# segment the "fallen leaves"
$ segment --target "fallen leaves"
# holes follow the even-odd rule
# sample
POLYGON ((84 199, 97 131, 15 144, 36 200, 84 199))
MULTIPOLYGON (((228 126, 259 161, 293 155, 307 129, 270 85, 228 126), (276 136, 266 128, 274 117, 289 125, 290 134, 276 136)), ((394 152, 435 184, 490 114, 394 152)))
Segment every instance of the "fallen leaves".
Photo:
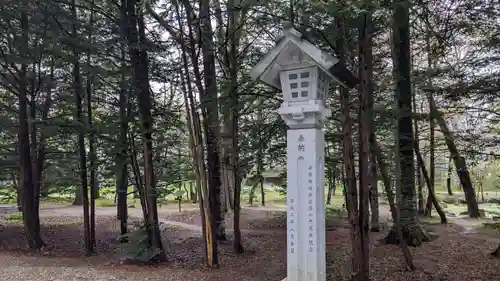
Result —
MULTIPOLYGON (((31 253, 26 250, 22 224, 10 224, 3 226, 0 233, 1 251, 0 255, 16 255, 17 259, 8 261, 14 264, 23 264, 31 266, 89 266, 102 274, 101 280, 145 280, 200 280, 213 281, 228 280, 251 281, 279 281, 286 276, 286 217, 284 213, 254 210, 243 210, 242 219, 243 239, 246 252, 241 255, 234 254, 232 247, 232 233, 228 233, 229 242, 220 243, 219 247, 221 268, 216 270, 203 267, 203 242, 199 233, 181 226, 171 227, 168 223, 162 224, 162 236, 168 259, 168 263, 151 266, 145 266, 120 264, 122 256, 117 238, 119 233, 118 223, 114 216, 97 216, 97 256, 84 258, 82 220, 67 210, 63 210, 60 217, 57 211, 53 211, 54 216, 42 216, 42 231, 43 239, 49 246, 39 253, 31 253)), ((417 269, 413 272, 406 272, 399 247, 379 244, 378 240, 384 236, 385 232, 371 234, 371 279, 379 281, 477 281, 484 280, 493 281, 500 280, 500 259, 492 258, 489 254, 498 244, 497 239, 483 236, 479 234, 463 234, 461 227, 438 226, 433 229, 438 238, 417 248, 411 248, 417 269)), ((351 241, 347 224, 341 220, 330 220, 327 225, 335 227, 335 231, 328 231, 326 235, 327 248, 328 280, 335 281, 349 280, 350 272, 351 241)), ((164 221, 176 221, 195 225, 200 223, 198 210, 179 213, 160 213, 160 219, 164 221)), ((232 218, 228 215, 226 227, 231 228, 232 218)), ((36 280, 49 281, 50 275, 36 280)))

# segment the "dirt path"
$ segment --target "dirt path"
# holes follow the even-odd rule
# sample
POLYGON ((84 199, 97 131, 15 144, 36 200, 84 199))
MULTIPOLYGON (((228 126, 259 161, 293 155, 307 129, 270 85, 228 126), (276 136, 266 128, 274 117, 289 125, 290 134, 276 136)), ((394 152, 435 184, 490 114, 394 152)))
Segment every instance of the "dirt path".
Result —
MULTIPOLYGON (((465 216, 457 216, 447 215, 447 219, 451 222, 459 226, 463 229, 461 233, 467 235, 474 234, 478 233, 477 228, 482 226, 483 220, 470 220, 465 216)), ((286 206, 274 206, 272 207, 246 207, 246 209, 266 211, 277 212, 286 212, 286 206)), ((379 208, 379 214, 381 219, 387 219, 391 218, 390 210, 388 206, 381 205, 379 208)))
MULTIPOLYGON (((64 205, 44 205, 40 211, 40 217, 53 217, 57 216, 74 217, 82 217, 82 209, 80 206, 64 205)), ((463 216, 458 217, 449 215, 447 217, 449 221, 459 226, 463 229, 462 234, 473 234, 477 233, 477 228, 481 226, 482 220, 469 220, 463 216)), ((192 231, 194 235, 201 235, 201 228, 197 225, 171 220, 162 219, 160 215, 159 220, 161 224, 182 228, 182 229, 192 231)), ((270 207, 244 207, 243 209, 267 212, 286 212, 286 206, 274 206, 270 207)), ((96 216, 116 216, 116 209, 111 207, 96 208, 96 216)), ((242 229, 242 233, 267 234, 272 234, 283 231, 271 229, 242 229)), ((178 205, 167 205, 159 208, 159 215, 170 214, 174 214, 178 213, 178 205)), ((2 214, 18 211, 14 205, 0 205, 0 223, 4 222, 2 214)), ((128 208, 129 217, 136 218, 142 218, 142 210, 139 208, 128 208)), ((390 211, 388 206, 381 205, 379 214, 383 220, 391 217, 390 211)), ((193 211, 198 209, 196 205, 191 206, 183 206, 182 211, 193 211)), ((227 229, 230 233, 233 230, 227 229)))
MULTIPOLYGON (((181 228, 192 232, 193 237, 201 235, 202 231, 199 225, 192 224, 171 220, 161 218, 162 215, 171 214, 180 214, 176 205, 171 207, 163 207, 159 208, 159 224, 181 228)), ((40 213, 40 217, 55 217, 60 216, 77 218, 82 216, 82 208, 79 206, 73 206, 49 205, 41 208, 40 213)), ((270 235, 284 232, 284 230, 274 229, 241 229, 242 233, 260 234, 264 235, 268 234, 270 235)), ((111 207, 104 207, 100 208, 96 208, 96 216, 116 216, 116 209, 111 207)), ((129 208, 128 211, 129 217, 134 218, 142 218, 143 214, 141 208, 129 208)), ((182 212, 198 210, 197 207, 184 207, 182 212)), ((268 210, 264 208, 252 208, 256 210, 267 211, 281 211, 284 209, 272 209, 268 210)), ((232 233, 233 229, 227 229, 227 233, 232 233)))

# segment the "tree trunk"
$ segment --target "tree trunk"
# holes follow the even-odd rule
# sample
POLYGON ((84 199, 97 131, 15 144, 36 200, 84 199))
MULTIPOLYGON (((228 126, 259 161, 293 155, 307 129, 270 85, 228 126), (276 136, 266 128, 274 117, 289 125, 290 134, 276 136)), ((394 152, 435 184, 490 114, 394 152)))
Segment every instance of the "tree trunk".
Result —
POLYGON ((134 195, 134 199, 139 199, 143 215, 143 219, 147 222, 148 218, 148 214, 146 197, 144 184, 142 180, 143 179, 138 162, 137 156, 138 154, 135 143, 135 137, 130 133, 126 136, 129 144, 129 152, 128 154, 130 158, 130 162, 132 170, 134 176, 135 188, 134 195))
MULTIPOLYGON (((188 47, 183 46, 181 50, 184 71, 186 76, 185 83, 181 72, 182 91, 189 102, 185 104, 190 106, 187 115, 190 132, 190 140, 192 144, 191 152, 195 161, 196 165, 195 171, 197 176, 197 192, 201 218, 202 222, 202 230, 205 246, 205 262, 208 267, 218 267, 217 241, 210 209, 209 191, 208 186, 207 173, 205 167, 205 155, 203 145, 202 130, 198 113, 191 86, 190 72, 186 48, 192 61, 197 61, 197 55, 193 27, 198 28, 198 26, 188 24, 188 47)), ((198 89, 199 93, 204 92, 201 75, 198 63, 193 63, 193 70, 195 77, 194 82, 198 89)), ((195 23, 195 13, 189 1, 182 1, 186 11, 186 16, 189 23, 195 23)), ((178 5, 176 2, 175 9, 177 21, 182 28, 181 18, 178 5)), ((181 42, 186 42, 183 38, 183 32, 180 32, 180 38, 181 42)))
POLYGON ((451 185, 452 167, 452 159, 451 155, 450 155, 448 163, 447 172, 447 179, 446 181, 448 194, 451 196, 453 195, 452 187, 451 185))
MULTIPOLYGON (((363 207, 361 209, 362 213, 358 216, 358 199, 355 168, 354 161, 354 155, 352 137, 352 121, 350 115, 350 103, 349 90, 341 87, 340 92, 340 99, 342 119, 342 124, 343 142, 342 140, 344 162, 346 182, 346 208, 348 212, 348 216, 350 223, 353 255, 352 260, 353 276, 352 280, 368 280, 369 273, 366 269, 370 266, 366 262, 369 257, 366 253, 365 245, 367 241, 363 231, 368 229, 367 225, 365 230, 365 223, 367 224, 367 217, 365 217, 365 202, 362 202, 363 207)), ((345 49, 344 44, 345 30, 344 15, 339 15, 336 19, 336 25, 338 34, 336 45, 339 56, 339 65, 345 65, 345 49)), ((361 193, 365 194, 365 189, 361 188, 361 193)))
POLYGON ((196 192, 194 188, 193 187, 193 182, 191 181, 188 182, 189 185, 189 189, 190 199, 193 204, 197 203, 196 192))
POLYGON ((331 203, 332 194, 333 195, 335 195, 335 188, 336 182, 334 168, 332 168, 330 173, 328 189, 326 204, 330 205, 331 203))
POLYGON ((255 190, 256 190, 258 186, 258 182, 255 182, 251 187, 249 193, 249 199, 248 204, 251 206, 253 206, 253 201, 255 197, 255 190))
MULTIPOLYGON (((432 207, 433 203, 432 196, 428 193, 426 201, 425 210, 424 212, 424 216, 428 217, 432 217, 432 207)), ((430 181, 431 183, 432 185, 432 181, 430 181)))
POLYGON ((465 159, 465 158, 461 156, 454 142, 454 138, 447 125, 442 115, 437 108, 433 97, 430 102, 431 110, 431 114, 435 117, 440 129, 444 136, 446 144, 454 161, 455 167, 464 192, 466 201, 467 201, 468 213, 471 218, 479 218, 480 214, 476 197, 470 176, 465 159))
POLYGON ((421 168, 419 164, 417 167, 417 171, 418 191, 417 189, 418 195, 418 211, 419 215, 424 215, 425 213, 424 199, 423 190, 422 179, 421 168))
POLYGON ((427 173, 425 165, 423 158, 420 153, 419 149, 416 145, 414 146, 416 157, 417 155, 417 160, 420 165, 421 170, 422 168, 422 173, 425 179, 427 186, 428 186, 429 200, 434 206, 440 217, 441 221, 443 224, 447 223, 446 215, 439 204, 435 194, 434 186, 427 173))
MULTIPOLYGON (((361 78, 360 111, 360 163, 360 188, 364 186, 361 183, 364 181, 365 194, 360 193, 360 202, 365 205, 366 214, 368 214, 368 204, 370 205, 371 211, 371 231, 377 232, 380 230, 379 219, 377 177, 376 159, 370 149, 375 137, 375 129, 373 106, 374 108, 373 85, 372 77, 373 75, 373 38, 373 25, 371 1, 367 5, 369 11, 362 14, 363 22, 359 31, 359 47, 360 69, 359 74, 361 78), (366 203, 362 201, 366 199, 366 203)), ((366 228, 368 223, 368 218, 366 218, 366 228)), ((360 205, 360 214, 361 212, 361 203, 360 205)))
MULTIPOLYGON (((370 165, 371 173, 370 171, 371 176, 370 197, 371 219, 371 226, 370 231, 375 232, 380 232, 380 225, 379 204, 378 197, 379 199, 378 188, 378 176, 376 162, 376 158, 374 154, 370 152, 370 165)), ((375 137, 376 136, 372 135, 370 141, 370 145, 375 137)))
MULTIPOLYGON (((373 134, 373 96, 372 73, 372 11, 364 11, 361 16, 362 22, 359 29, 358 48, 359 60, 359 76, 361 80, 359 95, 359 173, 359 207, 358 212, 360 244, 360 251, 363 255, 363 259, 359 262, 358 273, 359 277, 355 280, 364 281, 369 281, 369 261, 370 257, 369 236, 369 222, 370 186, 373 185, 373 178, 377 174, 372 174, 371 163, 372 158, 370 155, 370 140, 373 134)), ((378 216, 376 224, 378 225, 378 216)))
MULTIPOLYGON (((434 190, 435 182, 435 123, 435 119, 431 113, 429 116, 429 128, 430 132, 429 136, 430 140, 429 145, 429 152, 430 156, 429 165, 429 179, 432 186, 432 190, 434 190)), ((432 68, 432 62, 430 42, 430 37, 429 33, 426 38, 428 65, 429 69, 432 68)), ((432 207, 432 196, 429 192, 427 200, 426 208, 424 214, 426 216, 431 217, 432 207)), ((427 95, 428 102, 434 98, 432 92, 428 92, 427 95)), ((429 84, 432 88, 432 80, 429 76, 429 84)))
POLYGON ((128 0, 126 5, 128 20, 128 36, 130 59, 134 73, 135 83, 135 91, 137 95, 137 99, 141 124, 141 132, 144 145, 143 153, 144 157, 144 166, 145 190, 141 197, 146 196, 145 200, 147 213, 146 224, 146 228, 148 232, 150 246, 158 252, 151 260, 156 261, 162 261, 166 260, 166 255, 162 244, 158 221, 157 200, 154 172, 152 133, 153 133, 153 119, 151 113, 152 106, 149 82, 149 71, 147 51, 144 49, 146 40, 145 35, 145 28, 142 7, 136 7, 136 0, 128 0))
MULTIPOLYGON (((228 61, 230 77, 230 87, 229 98, 231 111, 230 118, 230 128, 232 144, 232 152, 230 162, 232 166, 233 192, 234 192, 233 205, 234 214, 233 215, 233 225, 234 235, 233 248, 234 252, 239 254, 244 252, 242 241, 240 225, 241 197, 241 189, 240 154, 238 139, 239 137, 239 110, 238 77, 238 71, 240 64, 237 51, 240 44, 240 39, 242 31, 241 27, 242 23, 241 18, 245 18, 245 13, 234 8, 235 0, 228 0, 227 6, 228 16, 228 24, 229 44, 228 61)), ((264 205, 264 194, 262 190, 262 201, 264 205)))
MULTIPOLYGON (((77 129, 78 136, 77 141, 79 153, 79 167, 80 173, 82 201, 84 221, 84 239, 85 249, 88 255, 94 253, 94 247, 91 238, 91 233, 89 215, 89 197, 87 177, 87 158, 85 144, 85 131, 86 121, 83 112, 83 94, 80 70, 80 54, 77 47, 73 47, 73 87, 76 105, 75 118, 79 123, 79 127, 77 129)), ((72 25, 72 37, 76 40, 78 37, 78 28, 76 22, 78 18, 76 4, 75 0, 72 0, 71 10, 74 21, 72 25)), ((76 195, 74 204, 81 202, 76 202, 76 195)))
POLYGON ((265 196, 264 183, 262 180, 260 183, 261 199, 261 206, 265 206, 265 196))
MULTIPOLYGON (((45 133, 42 127, 40 133, 39 142, 36 150, 36 154, 31 156, 36 158, 36 162, 34 170, 35 176, 36 178, 35 183, 37 188, 37 192, 39 192, 41 197, 44 198, 48 196, 48 186, 42 184, 43 172, 46 160, 45 139, 45 133)), ((49 84, 41 114, 41 120, 47 120, 48 118, 49 112, 52 105, 53 104, 52 97, 53 80, 54 76, 55 61, 52 60, 50 68, 49 84)))
MULTIPOLYGON (((20 173, 19 171, 11 170, 11 175, 13 184, 16 189, 16 201, 18 213, 23 211, 22 204, 22 192, 20 178, 20 173)), ((19 155, 19 148, 16 148, 16 154, 19 155)), ((20 162, 19 161, 18 164, 20 168, 21 166, 20 162)))
MULTIPOLYGON (((41 157, 37 157, 38 147, 42 147, 44 144, 38 143, 37 138, 37 129, 34 122, 28 125, 28 127, 30 129, 31 145, 30 143, 31 151, 31 157, 32 161, 31 164, 33 168, 32 174, 33 178, 34 191, 35 201, 36 206, 33 208, 38 211, 35 211, 38 213, 39 208, 42 173, 43 173, 43 166, 39 166, 39 160, 44 162, 45 154, 44 150, 40 156, 41 157)), ((32 90, 32 96, 30 110, 31 120, 36 120, 36 101, 34 91, 34 84, 32 90)))
MULTIPOLYGON (((263 206, 265 205, 264 190, 264 183, 262 173, 263 166, 262 163, 262 149, 258 148, 256 155, 256 177, 257 181, 252 189, 252 204, 253 202, 253 197, 255 193, 255 190, 259 187, 261 194, 261 205, 263 206)), ((260 120, 256 121, 260 123, 260 120)))
POLYGON ((219 129, 218 98, 218 90, 216 77, 213 35, 209 0, 199 0, 200 9, 199 16, 200 41, 202 56, 204 75, 204 85, 205 91, 200 93, 200 99, 203 117, 203 126, 207 151, 208 184, 209 188, 210 208, 213 221, 213 229, 215 237, 219 240, 226 240, 225 229, 221 209, 220 195, 221 191, 220 162, 218 148, 219 129))
MULTIPOLYGON (((420 162, 417 162, 416 169, 417 188, 418 200, 418 211, 419 215, 424 215, 425 211, 424 207, 423 190, 423 186, 421 172, 420 162)), ((416 118, 412 121, 414 122, 415 138, 416 146, 420 152, 420 141, 419 143, 420 138, 419 137, 420 133, 418 124, 418 120, 416 118)), ((413 85, 412 96, 412 102, 414 110, 415 112, 416 110, 416 92, 414 87, 413 85)), ((413 55, 412 57, 412 63, 413 61, 413 55)))
MULTIPOLYGON (((32 250, 36 250, 41 249, 45 245, 40 235, 40 223, 38 205, 39 199, 33 179, 33 170, 30 146, 28 118, 27 76, 27 65, 23 62, 20 67, 19 80, 19 91, 18 95, 19 103, 19 116, 18 138, 19 148, 20 170, 20 179, 19 183, 22 194, 23 218, 24 230, 28 244, 28 247, 32 250)), ((29 45, 29 24, 28 11, 29 9, 27 1, 22 1, 20 25, 21 27, 21 34, 20 55, 26 60, 28 60, 29 54, 28 49, 29 45)))
MULTIPOLYGON (((397 160, 399 167, 397 175, 397 179, 401 187, 401 200, 398 202, 401 210, 400 217, 400 221, 403 235, 408 245, 417 246, 430 239, 419 223, 416 205, 415 183, 414 178, 415 172, 413 154, 413 146, 414 140, 413 135, 411 90, 410 73, 410 48, 409 25, 409 8, 410 4, 408 0, 399 0, 394 3, 393 26, 393 54, 394 74, 396 82, 396 96, 398 112, 397 121, 398 136, 397 137, 397 160)), ((399 244, 399 238, 394 226, 386 238, 387 244, 399 244)))
POLYGON ((342 188, 343 186, 342 193, 343 197, 346 198, 347 185, 347 181, 345 167, 345 162, 343 166, 342 164, 341 176, 342 182, 342 188))
MULTIPOLYGON (((116 166, 117 170, 116 177, 117 189, 117 210, 118 218, 120 221, 120 232, 122 236, 128 232, 128 208, 127 204, 128 182, 128 159, 127 155, 129 145, 127 140, 128 124, 128 114, 129 100, 127 96, 127 83, 126 79, 127 67, 125 49, 126 51, 126 43, 121 43, 121 68, 122 72, 120 81, 119 100, 119 107, 120 129, 119 137, 118 141, 119 145, 119 152, 117 156, 116 166)), ((127 38, 127 14, 125 4, 125 0, 122 0, 120 7, 120 35, 124 42, 127 38)), ((121 242, 126 242, 124 238, 121 242)))
POLYGON ((381 149, 377 142, 375 138, 371 144, 371 148, 372 152, 376 157, 379 168, 380 173, 382 177, 384 185, 390 208, 395 231, 394 231, 398 238, 400 247, 401 247, 403 255, 405 259, 406 265, 409 270, 414 270, 415 268, 411 254, 408 248, 408 243, 407 243, 403 233, 400 221, 400 210, 398 205, 396 205, 391 185, 391 179, 389 175, 387 165, 382 153, 381 149))
MULTIPOLYGON (((90 178, 90 215, 89 219, 90 229, 90 241, 94 248, 96 244, 95 231, 95 201, 99 196, 97 177, 97 169, 98 171, 95 144, 96 142, 95 135, 93 131, 93 115, 92 104, 94 72, 89 68, 92 64, 90 51, 87 52, 87 62, 89 69, 89 73, 87 73, 86 90, 88 122, 88 128, 90 132, 88 136, 89 150, 90 178)), ((89 27, 90 27, 88 36, 89 44, 92 45, 93 41, 92 37, 94 20, 94 12, 91 10, 89 17, 89 27)), ((93 0, 92 5, 95 1, 93 0)))

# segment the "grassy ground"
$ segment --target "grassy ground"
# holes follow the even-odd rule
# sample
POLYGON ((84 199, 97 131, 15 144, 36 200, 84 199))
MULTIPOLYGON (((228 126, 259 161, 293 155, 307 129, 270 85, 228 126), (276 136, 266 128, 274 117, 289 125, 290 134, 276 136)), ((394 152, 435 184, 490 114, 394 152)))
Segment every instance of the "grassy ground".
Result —
MULTIPOLYGON (((462 191, 454 190, 454 196, 449 196, 446 191, 441 188, 436 193, 441 202, 442 206, 448 214, 456 215, 465 214, 467 210, 467 206, 461 202, 465 199, 462 191)), ((281 207, 286 205, 286 195, 275 189, 265 188, 265 205, 268 207, 281 207)), ((51 193, 48 197, 41 199, 41 205, 67 205, 73 203, 73 197, 66 194, 51 193)), ((101 198, 96 199, 96 207, 112 207, 116 206, 114 192, 112 188, 105 188, 101 189, 101 198)), ((480 203, 480 209, 484 210, 487 217, 492 218, 500 215, 500 204, 484 203, 480 203)), ((338 186, 336 195, 332 197, 330 207, 334 209, 342 209, 344 202, 341 186, 338 186)), ((15 193, 4 189, 0 191, 0 203, 7 204, 15 204, 15 193)), ((179 204, 174 195, 168 195, 159 199, 159 206, 179 204)), ((249 195, 250 187, 243 187, 241 201, 243 206, 249 206, 249 195)), ((134 199, 132 195, 128 195, 128 201, 129 207, 141 208, 139 199, 134 199)), ((256 190, 254 196, 253 207, 257 207, 262 205, 261 200, 261 194, 260 190, 256 190)), ((497 190, 484 191, 485 200, 493 198, 499 198, 497 190)), ((181 203, 191 204, 191 201, 184 198, 181 203)), ((381 199, 382 205, 385 200, 381 199)))

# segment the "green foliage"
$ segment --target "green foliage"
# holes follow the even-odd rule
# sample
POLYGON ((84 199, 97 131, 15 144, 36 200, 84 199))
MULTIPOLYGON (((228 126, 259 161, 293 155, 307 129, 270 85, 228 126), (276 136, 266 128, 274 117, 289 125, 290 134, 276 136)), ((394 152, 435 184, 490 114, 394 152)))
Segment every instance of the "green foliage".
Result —
POLYGON ((8 214, 4 217, 6 221, 13 222, 22 222, 23 220, 23 216, 22 212, 16 212, 8 214))
POLYGON ((341 208, 327 207, 325 211, 325 218, 345 218, 347 215, 347 211, 345 208, 341 208))
POLYGON ((499 232, 500 232, 500 222, 489 222, 487 223, 483 223, 483 225, 486 229, 487 228, 493 229, 499 232))
POLYGON ((460 201, 458 197, 454 196, 447 196, 446 198, 442 199, 442 201, 448 204, 452 204, 456 205, 460 204, 460 201))
MULTIPOLYGON (((162 182, 157 185, 156 195, 157 193, 157 198, 160 200, 166 200, 167 198, 168 197, 175 194, 175 192, 179 189, 178 186, 179 185, 170 184, 163 182, 162 182)), ((183 183, 178 183, 181 184, 183 183)))
POLYGON ((159 249, 155 249, 150 246, 148 234, 145 225, 141 223, 135 225, 133 230, 126 234, 119 237, 120 241, 127 241, 121 245, 128 259, 138 262, 143 263, 148 263, 159 253, 159 249))
POLYGON ((111 199, 103 198, 98 198, 100 199, 96 199, 95 202, 96 207, 112 207, 116 206, 115 202, 111 199))
POLYGON ((16 203, 17 193, 17 192, 15 189, 11 188, 3 188, 1 189, 0 190, 0 204, 11 204, 16 203))
POLYGON ((74 196, 75 193, 77 189, 76 188, 74 185, 53 185, 47 190, 49 190, 49 194, 53 195, 55 197, 67 197, 74 196))
POLYGON ((65 196, 61 196, 58 194, 50 194, 49 196, 45 198, 41 198, 41 203, 52 204, 71 204, 73 201, 73 197, 65 196))
POLYGON ((107 187, 103 188, 100 188, 99 191, 100 196, 108 198, 113 198, 115 196, 116 192, 116 188, 114 187, 107 187))

